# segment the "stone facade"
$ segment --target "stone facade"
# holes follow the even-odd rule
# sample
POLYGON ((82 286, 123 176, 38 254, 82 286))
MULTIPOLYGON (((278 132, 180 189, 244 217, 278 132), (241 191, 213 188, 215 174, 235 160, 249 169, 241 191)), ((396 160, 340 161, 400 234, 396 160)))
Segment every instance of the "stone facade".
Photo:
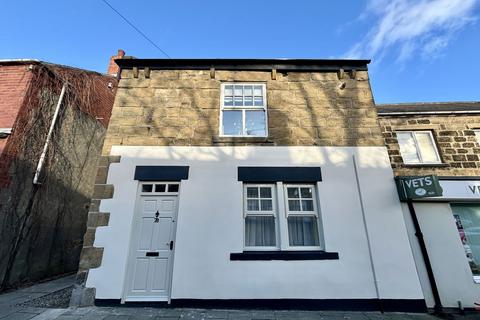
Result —
POLYGON ((108 156, 111 145, 194 145, 198 146, 217 145, 242 145, 254 143, 278 145, 359 146, 381 146, 383 142, 378 123, 367 72, 360 71, 353 74, 345 73, 341 76, 336 72, 288 72, 276 74, 276 79, 272 81, 272 73, 264 71, 215 71, 214 80, 208 70, 152 70, 146 79, 144 70, 138 70, 138 77, 134 77, 133 69, 122 70, 120 83, 104 148, 104 154, 108 156), (269 139, 219 139, 219 126, 221 83, 231 81, 260 82, 266 84, 269 139))
POLYGON ((388 150, 395 175, 407 175, 436 174, 440 176, 480 176, 480 145, 473 130, 480 128, 480 112, 477 114, 465 113, 463 114, 459 113, 448 115, 429 115, 425 114, 409 115, 385 115, 379 112, 379 120, 382 131, 388 150), (401 156, 396 134, 396 130, 430 130, 433 134, 442 163, 438 165, 412 165, 404 164, 401 156))

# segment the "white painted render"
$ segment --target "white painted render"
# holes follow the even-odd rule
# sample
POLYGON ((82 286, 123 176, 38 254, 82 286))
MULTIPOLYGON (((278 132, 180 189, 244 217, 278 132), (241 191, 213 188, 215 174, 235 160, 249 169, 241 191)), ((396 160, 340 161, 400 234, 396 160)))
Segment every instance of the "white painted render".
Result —
MULTIPOLYGON (((474 302, 480 303, 480 284, 474 282, 472 273, 468 264, 449 202, 415 202, 414 207, 423 234, 443 307, 458 308, 458 300, 467 308, 474 308, 474 302)), ((426 301, 428 307, 434 307, 434 302, 423 258, 416 238, 412 220, 407 205, 403 203, 403 208, 410 239, 426 301)), ((457 181, 459 186, 463 185, 463 181, 457 181)), ((444 181, 440 182, 445 191, 444 181)), ((463 197, 469 197, 467 192, 463 197)))
POLYGON ((379 147, 173 147, 114 146, 110 154, 122 156, 120 163, 111 164, 107 183, 114 185, 115 190, 113 199, 102 200, 100 211, 110 213, 109 226, 97 228, 94 246, 105 248, 102 264, 99 268, 90 270, 86 287, 96 287, 96 299, 121 299, 123 290, 138 181, 133 180, 136 165, 177 165, 190 166, 189 179, 181 182, 179 202, 171 298, 212 299, 300 298, 307 299, 365 299, 377 297, 353 163, 354 155, 356 161, 360 188, 376 274, 379 296, 383 299, 424 299, 414 262, 386 148, 379 147), (242 182, 237 181, 237 166, 321 166, 323 181, 318 183, 319 202, 326 251, 339 252, 340 260, 288 261, 230 261, 229 254, 243 251, 243 195, 242 182))

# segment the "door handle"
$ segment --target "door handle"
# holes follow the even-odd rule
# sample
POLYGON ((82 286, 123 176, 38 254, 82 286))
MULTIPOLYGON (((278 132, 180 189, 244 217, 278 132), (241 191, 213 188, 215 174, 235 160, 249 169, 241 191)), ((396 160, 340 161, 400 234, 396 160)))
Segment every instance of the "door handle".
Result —
POLYGON ((173 250, 173 244, 174 244, 173 240, 171 241, 170 242, 170 250, 173 250))

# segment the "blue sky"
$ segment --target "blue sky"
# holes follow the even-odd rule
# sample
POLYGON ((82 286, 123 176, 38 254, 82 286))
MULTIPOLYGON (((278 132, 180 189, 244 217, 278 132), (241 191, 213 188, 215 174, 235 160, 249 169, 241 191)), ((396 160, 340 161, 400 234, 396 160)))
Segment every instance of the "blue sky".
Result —
MULTIPOLYGON (((370 73, 376 103, 391 103, 421 101, 480 101, 480 0, 339 0, 335 1, 307 0, 246 0, 242 1, 192 0, 161 1, 149 0, 128 1, 124 0, 107 0, 173 58, 371 58, 370 73)), ((161 53, 137 33, 100 0, 66 1, 11 0, 3 2, 0 14, 0 59, 19 58, 31 58, 105 72, 109 57, 121 47, 129 55, 141 58, 163 57, 161 53)))

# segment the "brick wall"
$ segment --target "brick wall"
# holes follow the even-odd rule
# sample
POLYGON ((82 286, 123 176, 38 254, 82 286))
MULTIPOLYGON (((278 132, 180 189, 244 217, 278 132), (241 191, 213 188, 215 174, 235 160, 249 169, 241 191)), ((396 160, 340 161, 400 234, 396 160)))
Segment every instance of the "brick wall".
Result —
POLYGON ((266 141, 259 141, 258 144, 285 145, 355 146, 383 146, 383 140, 379 128, 367 72, 358 72, 353 76, 347 73, 340 80, 337 72, 301 73, 303 72, 278 73, 274 81, 271 72, 249 71, 215 71, 215 78, 211 79, 210 72, 206 70, 152 70, 149 78, 145 78, 144 70, 140 70, 137 79, 133 75, 133 70, 123 70, 104 147, 104 154, 108 154, 112 145, 234 145, 251 144, 254 140, 245 141, 219 138, 220 86, 222 82, 231 81, 259 82, 266 83, 267 92, 269 137, 266 141))
MULTIPOLYGON (((24 94, 31 79, 31 74, 28 70, 28 65, 0 65, 0 128, 12 128, 23 100, 24 94)), ((0 139, 0 155, 4 148, 8 139, 0 139)))
POLYGON ((480 115, 460 115, 440 116, 436 115, 398 116, 380 116, 379 117, 380 124, 388 150, 395 175, 414 175, 435 173, 441 176, 480 176, 480 145, 477 141, 473 129, 480 128, 480 115), (431 130, 437 145, 440 155, 442 161, 442 165, 417 166, 405 165, 402 160, 396 135, 396 130, 431 130))

